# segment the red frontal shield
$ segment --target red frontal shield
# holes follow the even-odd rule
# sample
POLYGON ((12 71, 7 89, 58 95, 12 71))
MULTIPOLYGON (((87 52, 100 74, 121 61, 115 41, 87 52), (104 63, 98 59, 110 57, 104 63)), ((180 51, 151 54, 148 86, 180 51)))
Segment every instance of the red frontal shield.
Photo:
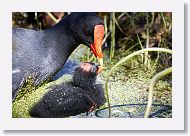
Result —
POLYGON ((93 45, 92 43, 90 47, 97 59, 102 59, 103 58, 102 47, 102 43, 104 36, 104 26, 102 25, 96 25, 94 28, 94 41, 93 45))

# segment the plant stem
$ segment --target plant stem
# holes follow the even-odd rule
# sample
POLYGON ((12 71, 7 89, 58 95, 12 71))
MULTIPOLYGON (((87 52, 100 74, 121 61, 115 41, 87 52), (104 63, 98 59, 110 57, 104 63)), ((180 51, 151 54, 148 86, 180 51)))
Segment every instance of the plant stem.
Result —
MULTIPOLYGON (((157 57, 152 68, 151 69, 153 70, 151 70, 153 74, 154 69, 156 66, 159 59, 160 53, 158 51, 157 56, 157 57)), ((158 47, 160 47, 161 41, 162 40, 161 38, 158 44, 158 47)))
POLYGON ((112 21, 111 25, 112 23, 111 28, 112 29, 111 33, 112 31, 111 36, 111 49, 110 52, 111 50, 110 55, 110 62, 111 60, 114 56, 115 48, 115 14, 113 11, 112 16, 112 21))
POLYGON ((103 45, 105 43, 107 38, 110 34, 112 32, 108 32, 107 36, 105 36, 102 42, 103 45))
POLYGON ((107 16, 104 16, 104 21, 105 33, 105 37, 107 37, 107 16))
POLYGON ((153 11, 152 13, 152 18, 151 22, 150 27, 152 26, 154 22, 154 16, 155 18, 154 13, 153 11))
POLYGON ((165 19, 163 13, 162 12, 160 13, 164 23, 164 28, 167 29, 167 27, 165 19))
POLYGON ((89 61, 90 57, 90 51, 89 50, 91 49, 87 49, 87 61, 89 61))
POLYGON ((110 118, 111 116, 111 109, 110 102, 109 98, 108 85, 109 78, 116 68, 122 64, 129 59, 135 56, 136 55, 140 55, 138 54, 144 53, 148 51, 159 52, 163 52, 172 54, 172 50, 163 48, 145 48, 147 49, 143 49, 135 52, 127 56, 118 62, 112 67, 105 80, 105 92, 108 103, 109 115, 110 118))
POLYGON ((140 40, 138 33, 136 33, 138 41, 141 47, 141 49, 143 49, 142 42, 140 40))
POLYGON ((55 23, 58 23, 59 22, 58 19, 57 20, 51 12, 46 12, 55 23))
POLYGON ((156 83, 157 80, 166 75, 172 72, 172 67, 169 68, 164 70, 158 73, 152 78, 151 83, 149 89, 148 103, 147 104, 146 111, 144 117, 144 118, 148 118, 150 114, 151 110, 151 108, 153 100, 153 95, 154 87, 156 83))
MULTIPOLYGON (((111 38, 112 38, 112 25, 113 25, 113 22, 112 22, 112 13, 110 13, 110 23, 109 23, 109 29, 111 33, 111 38)), ((111 57, 111 54, 112 54, 112 43, 111 43, 111 45, 110 45, 110 56, 109 56, 110 57, 110 62, 111 62, 111 59, 112 57, 111 57)), ((111 42, 113 42, 111 41, 111 42)), ((111 39, 112 40, 112 39, 111 39)))
POLYGON ((120 31, 126 36, 128 36, 120 26, 115 16, 114 15, 115 22, 120 31))
MULTIPOLYGON (((147 27, 147 32, 146 36, 147 36, 146 44, 146 48, 149 48, 149 26, 148 17, 148 13, 146 13, 147 27)), ((144 64, 146 65, 148 61, 148 52, 145 52, 145 59, 144 64)), ((148 67, 149 67, 149 66, 148 65, 148 67)))
POLYGON ((38 27, 39 25, 39 30, 43 29, 42 28, 42 25, 38 18, 38 12, 35 12, 35 19, 37 23, 38 27))

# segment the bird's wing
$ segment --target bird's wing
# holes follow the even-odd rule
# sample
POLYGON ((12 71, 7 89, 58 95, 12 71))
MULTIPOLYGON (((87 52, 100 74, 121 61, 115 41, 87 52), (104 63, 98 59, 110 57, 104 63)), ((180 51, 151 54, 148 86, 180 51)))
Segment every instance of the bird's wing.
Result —
POLYGON ((59 86, 55 86, 52 91, 50 91, 45 95, 44 95, 43 99, 36 104, 31 110, 30 114, 35 117, 42 117, 51 118, 66 117, 73 116, 77 115, 81 113, 88 112, 91 107, 91 103, 86 96, 80 93, 79 88, 77 90, 76 88, 72 86, 72 87, 68 85, 64 85, 64 87, 63 88, 59 86))
POLYGON ((78 93, 74 93, 68 97, 61 103, 58 102, 58 107, 57 105, 56 110, 59 110, 60 116, 61 116, 65 117, 79 115, 77 114, 88 112, 91 106, 91 104, 86 96, 82 94, 78 93))

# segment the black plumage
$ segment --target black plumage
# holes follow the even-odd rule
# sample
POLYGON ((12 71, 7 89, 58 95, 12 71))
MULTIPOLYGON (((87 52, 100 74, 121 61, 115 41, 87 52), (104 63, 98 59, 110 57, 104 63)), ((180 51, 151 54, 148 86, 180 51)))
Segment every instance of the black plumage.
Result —
POLYGON ((33 117, 48 118, 52 118, 67 117, 77 115, 81 113, 88 112, 90 112, 95 109, 104 104, 105 102, 104 90, 101 83, 97 81, 97 71, 98 67, 94 64, 85 62, 87 63, 83 63, 78 67, 76 68, 74 73, 73 78, 71 81, 52 87, 50 91, 46 94, 44 96, 36 105, 34 105, 30 111, 30 115, 33 117))
MULTIPOLYGON (((14 99, 19 88, 30 75, 33 79, 33 85, 38 86, 45 81, 54 75, 58 71, 62 68, 68 58, 73 51, 78 45, 83 44, 87 45, 89 47, 94 44, 94 27, 98 25, 103 25, 103 22, 100 17, 93 13, 71 13, 70 15, 66 16, 57 24, 53 27, 46 30, 42 30, 38 31, 25 29, 21 28, 13 28, 12 33, 12 93, 12 98, 14 99)), ((95 49, 96 51, 99 45, 95 45, 95 49)))

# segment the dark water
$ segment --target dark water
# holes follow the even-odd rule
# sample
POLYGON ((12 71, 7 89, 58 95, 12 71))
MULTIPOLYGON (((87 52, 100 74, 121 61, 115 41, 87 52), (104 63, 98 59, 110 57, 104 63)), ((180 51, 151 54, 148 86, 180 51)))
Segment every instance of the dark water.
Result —
MULTIPOLYGON (((144 114, 146 109, 146 105, 148 104, 124 104, 120 105, 115 105, 111 106, 111 117, 114 118, 144 118, 144 114), (135 111, 129 110, 131 109, 135 109, 135 111)), ((149 118, 172 118, 172 107, 173 106, 169 105, 153 104, 151 110, 151 114, 150 112, 149 118)), ((99 109, 88 114, 84 113, 74 116, 69 117, 71 118, 108 118, 108 112, 109 114, 108 107, 105 108, 101 109, 99 109)))
MULTIPOLYGON (((125 104, 121 105, 117 105, 111 106, 111 115, 112 117, 129 118, 143 118, 145 113, 146 107, 147 104, 125 104), (130 109, 134 109, 133 111, 130 109)), ((169 105, 153 104, 151 110, 151 114, 148 116, 151 118, 171 118, 172 116, 172 111, 171 113, 172 108, 173 107, 169 105)), ((108 108, 106 107, 107 108, 100 109, 95 112, 95 116, 98 117, 103 118, 108 117, 108 108)))
POLYGON ((71 74, 72 75, 74 71, 74 69, 78 66, 79 62, 75 60, 68 59, 63 67, 51 78, 53 81, 56 80, 62 76, 66 74, 71 74))

